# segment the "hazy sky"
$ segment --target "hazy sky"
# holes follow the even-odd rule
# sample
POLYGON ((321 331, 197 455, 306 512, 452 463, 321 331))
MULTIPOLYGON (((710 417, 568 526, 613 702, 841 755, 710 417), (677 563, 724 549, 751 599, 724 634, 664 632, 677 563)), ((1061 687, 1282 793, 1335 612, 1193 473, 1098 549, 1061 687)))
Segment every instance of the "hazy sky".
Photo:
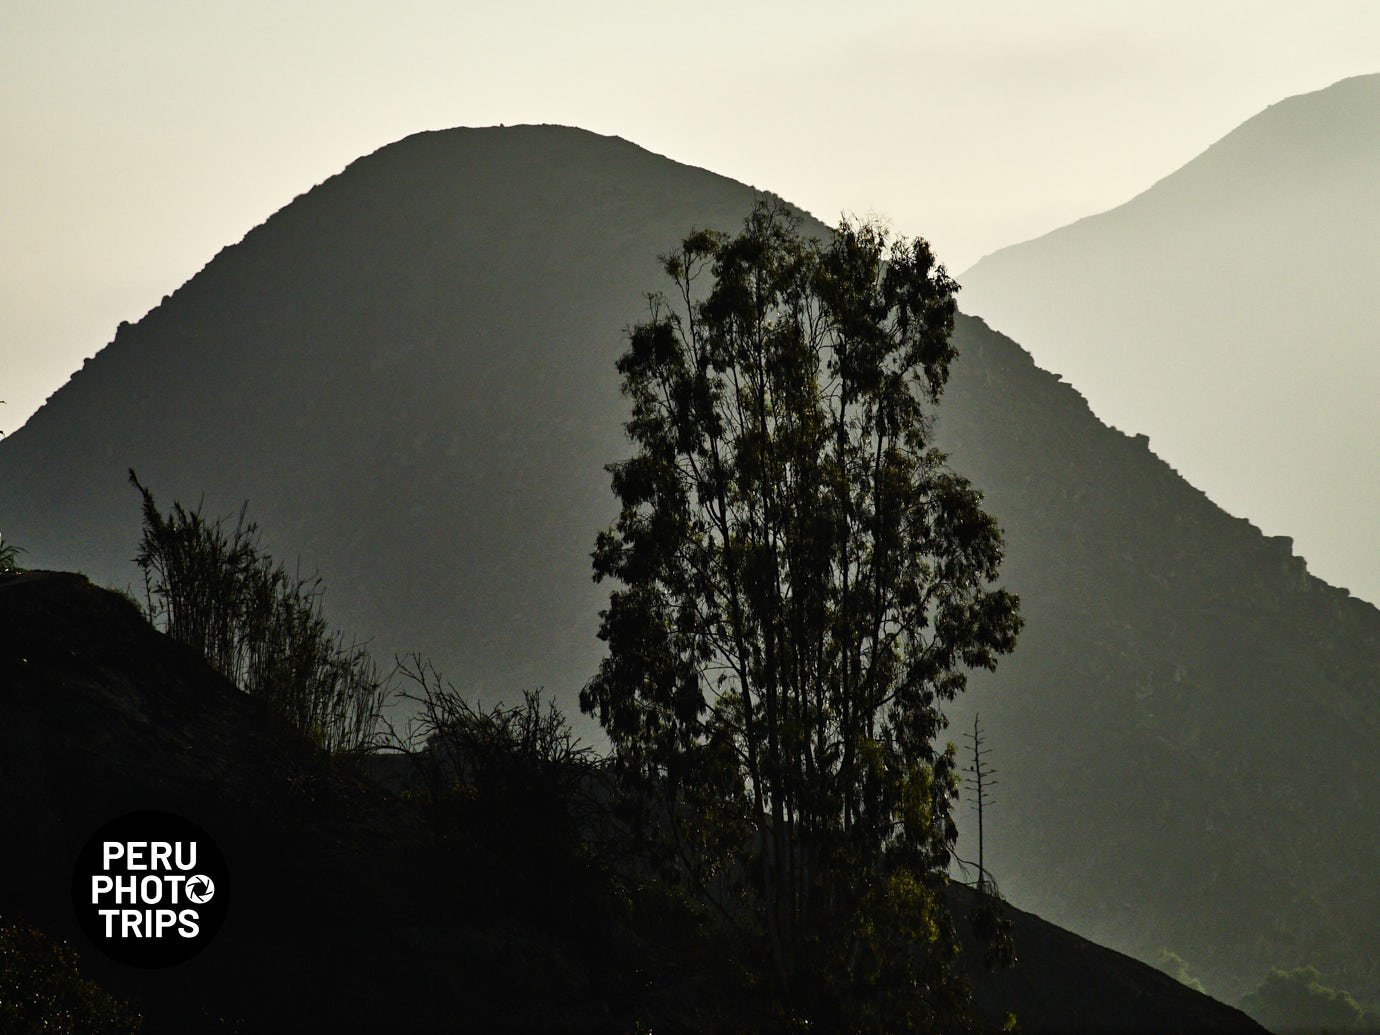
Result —
POLYGON ((990 251, 1115 205, 1179 166, 1264 106, 1352 75, 1380 71, 1380 4, 1373 0, 1108 2, 1080 0, 844 4, 812 2, 593 3, 289 2, 85 2, 0 0, 0 399, 0 429, 13 429, 111 336, 119 320, 136 320, 248 229, 355 158, 414 131, 462 125, 548 121, 583 126, 775 191, 831 222, 842 211, 883 214, 903 233, 926 235, 955 272, 990 251))

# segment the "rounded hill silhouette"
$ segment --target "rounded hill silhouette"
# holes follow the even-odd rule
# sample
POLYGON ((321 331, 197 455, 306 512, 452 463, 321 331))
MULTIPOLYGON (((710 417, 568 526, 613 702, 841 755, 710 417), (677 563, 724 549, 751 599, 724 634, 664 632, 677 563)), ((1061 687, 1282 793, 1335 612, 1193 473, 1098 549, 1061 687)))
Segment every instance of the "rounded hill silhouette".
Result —
MULTIPOLYGON (((608 590, 590 581, 590 549, 616 510, 604 465, 629 455, 614 361, 661 279, 655 258, 695 227, 736 228, 761 192, 615 139, 553 125, 420 133, 363 158, 275 214, 104 348, 24 426, 0 441, 0 527, 34 565, 75 569, 120 587, 133 582, 140 507, 125 478, 131 466, 158 496, 233 515, 246 499, 273 555, 324 573, 327 617, 370 641, 380 658, 419 649, 455 684, 493 701, 541 685, 570 711, 602 653, 594 632, 608 590)), ((1020 595, 1027 626, 1015 654, 957 704, 957 722, 980 708, 1003 788, 987 827, 986 862, 1015 903, 1146 960, 1167 947, 1191 961, 1210 989, 1230 998, 1249 989, 1287 953, 1362 997, 1380 998, 1378 891, 1364 876, 1379 870, 1380 611, 1309 575, 1289 544, 1223 512, 1136 439, 1105 427, 1078 394, 977 318, 961 317, 954 338, 960 354, 938 416, 939 440, 1007 532, 1003 583, 1020 595)))

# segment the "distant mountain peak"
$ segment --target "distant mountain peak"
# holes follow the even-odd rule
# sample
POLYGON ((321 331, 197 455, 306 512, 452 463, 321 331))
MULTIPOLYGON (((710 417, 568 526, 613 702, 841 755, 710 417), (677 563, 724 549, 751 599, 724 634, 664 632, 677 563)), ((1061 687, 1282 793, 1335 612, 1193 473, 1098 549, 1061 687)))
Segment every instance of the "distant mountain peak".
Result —
POLYGON ((1229 511, 1251 518, 1272 533, 1293 535, 1315 572, 1372 600, 1380 600, 1380 540, 1371 533, 1372 515, 1380 510, 1380 438, 1373 419, 1373 401, 1380 393, 1380 312, 1374 304, 1375 271, 1380 268, 1380 75, 1366 75, 1281 101, 1250 119, 1190 162, 1121 206, 988 256, 962 275, 962 305, 1021 341, 1042 364, 1078 383, 1101 418, 1127 431, 1150 433, 1162 454, 1229 511))

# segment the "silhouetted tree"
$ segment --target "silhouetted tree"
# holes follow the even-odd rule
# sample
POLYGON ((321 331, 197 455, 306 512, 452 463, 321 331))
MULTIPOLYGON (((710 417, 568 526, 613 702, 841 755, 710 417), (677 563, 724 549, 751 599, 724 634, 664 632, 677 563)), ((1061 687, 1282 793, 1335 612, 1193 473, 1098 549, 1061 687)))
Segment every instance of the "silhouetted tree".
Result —
MULTIPOLYGON (((969 790, 969 801, 976 813, 978 822, 978 858, 976 863, 978 899, 967 916, 983 948, 984 966, 991 972, 1015 965, 1016 957, 1013 933, 1014 926, 1006 911, 1000 891, 985 867, 984 819, 986 808, 995 803, 991 791, 999 783, 995 779, 996 771, 989 766, 979 715, 975 714, 972 733, 963 734, 969 742, 972 762, 964 771, 969 790)), ((968 865, 963 859, 957 859, 962 867, 968 865)))
POLYGON ((633 329, 618 367, 631 408, 632 459, 609 466, 622 513, 595 546, 595 578, 617 580, 599 630, 610 652, 581 696, 584 710, 598 715, 625 770, 645 775, 663 792, 687 872, 732 915, 752 918, 786 1008, 834 1030, 919 1030, 955 1024, 967 993, 950 969, 954 937, 940 895, 956 832, 950 811, 960 781, 953 747, 937 748, 945 703, 965 688, 967 667, 991 668, 1013 646, 1019 626, 1016 597, 992 586, 1002 554, 1001 534, 975 491, 931 444, 929 406, 938 403, 949 373, 955 285, 923 240, 891 242, 878 225, 843 223, 827 243, 801 239, 794 216, 763 203, 736 236, 696 231, 662 262, 675 294, 652 296, 650 318, 633 329), (739 864, 713 832, 736 821, 746 832, 750 858, 739 864), (722 853, 696 874, 703 849, 722 853))
POLYGON ((977 890, 986 893, 991 885, 985 867, 984 823, 985 809, 995 802, 990 791, 998 784, 994 777, 996 773, 987 762, 979 716, 975 714, 973 732, 964 734, 965 739, 969 740, 973 764, 965 770, 970 790, 970 800, 977 817, 978 831, 977 890))

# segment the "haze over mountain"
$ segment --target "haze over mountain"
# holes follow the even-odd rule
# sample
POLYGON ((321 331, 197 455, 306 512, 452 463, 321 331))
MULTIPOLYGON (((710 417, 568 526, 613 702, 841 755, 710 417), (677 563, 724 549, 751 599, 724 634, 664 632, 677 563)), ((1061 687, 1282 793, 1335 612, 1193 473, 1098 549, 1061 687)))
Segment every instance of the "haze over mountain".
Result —
MULTIPOLYGON (((326 574, 328 616, 373 641, 377 653, 421 649, 457 684, 493 699, 544 683, 569 710, 602 651, 593 634, 607 590, 590 582, 592 540, 616 510, 603 464, 629 454, 613 362, 661 279, 654 260, 694 226, 736 227, 760 192, 613 139, 555 126, 420 133, 357 161, 259 226, 96 356, 23 427, 0 442, 0 526, 33 565, 78 569, 121 587, 131 582, 140 515, 127 467, 158 495, 229 515, 247 498, 272 552, 326 574)), ((963 316, 955 332, 960 355, 938 422, 955 468, 973 478, 1008 534, 1004 583, 1021 595, 1027 626, 1017 650, 959 706, 958 721, 980 709, 1003 786, 988 823, 987 864, 1016 905, 1147 960, 1166 947, 1184 956, 1217 996, 1235 999, 1275 965, 1316 964, 1331 982, 1380 1000, 1380 891, 1367 876, 1379 870, 1380 611, 1309 575, 1288 544, 1224 513, 1137 440, 1103 426, 1079 394, 979 320, 963 316)))
POLYGON ((1259 523, 1268 533, 1293 535, 1313 571, 1371 601, 1380 601, 1380 542, 1374 519, 1380 511, 1380 428, 1376 421, 1380 363, 1380 75, 1369 75, 1279 102, 1243 124, 1194 160, 1124 205, 988 256, 963 275, 962 306, 1022 343, 1042 366, 1064 375, 1085 392, 1098 416, 1129 433, 1148 433, 1154 448, 1226 509, 1259 523))

